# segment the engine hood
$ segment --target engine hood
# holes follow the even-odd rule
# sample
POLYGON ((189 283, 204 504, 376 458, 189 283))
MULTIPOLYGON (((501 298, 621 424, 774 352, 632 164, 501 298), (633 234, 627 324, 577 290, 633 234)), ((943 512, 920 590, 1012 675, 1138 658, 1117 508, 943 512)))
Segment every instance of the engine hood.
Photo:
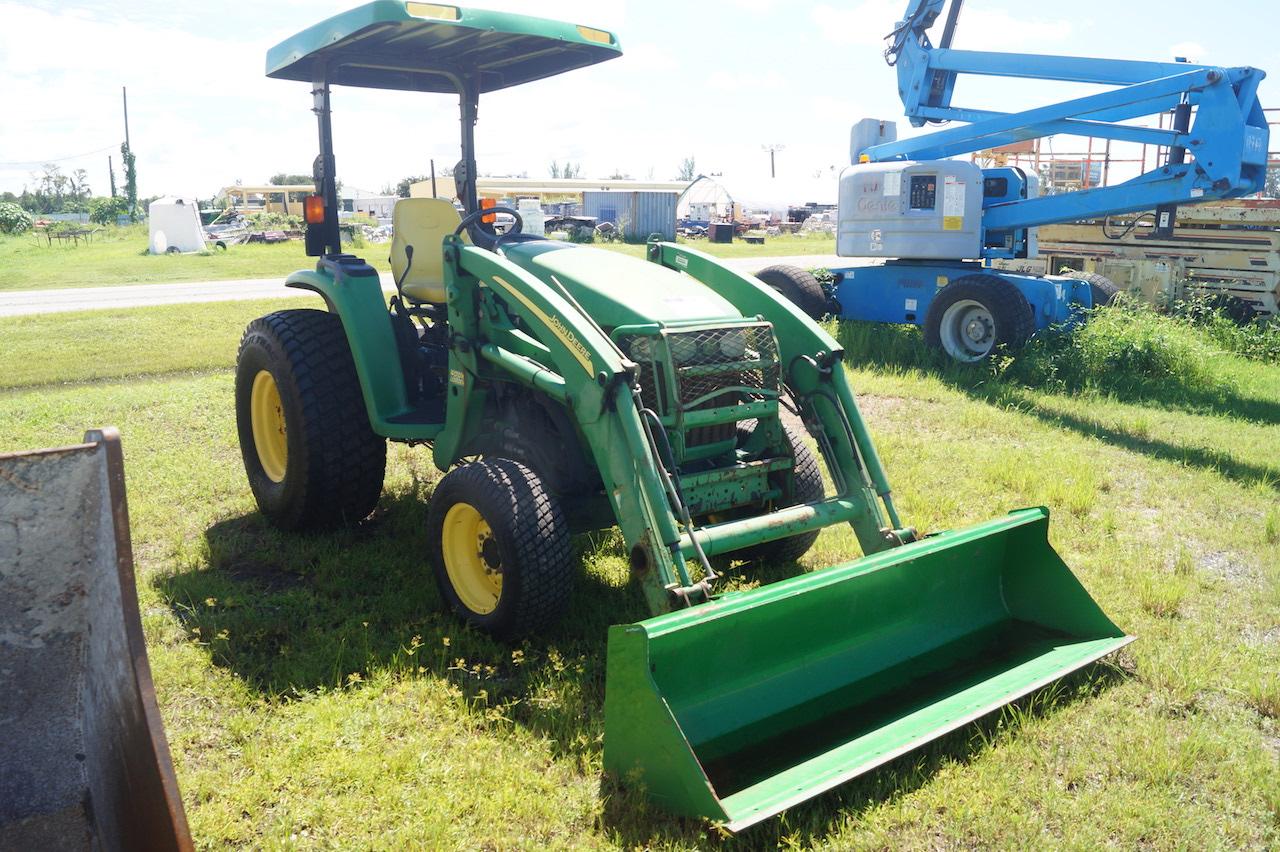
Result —
POLYGON ((504 248, 506 258, 545 282, 554 279, 570 293, 598 324, 609 329, 622 325, 657 322, 667 324, 695 321, 741 319, 742 315, 732 304, 691 277, 650 262, 611 251, 549 241, 529 241, 504 248))

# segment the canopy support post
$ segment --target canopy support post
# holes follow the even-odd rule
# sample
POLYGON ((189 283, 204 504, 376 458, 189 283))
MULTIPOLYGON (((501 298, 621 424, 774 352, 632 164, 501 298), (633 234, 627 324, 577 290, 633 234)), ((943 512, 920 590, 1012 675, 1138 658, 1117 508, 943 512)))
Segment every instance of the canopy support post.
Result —
MULTIPOLYGON (((313 177, 317 192, 323 197, 325 214, 323 225, 318 230, 319 238, 316 243, 322 243, 323 250, 315 253, 323 255, 341 253, 335 159, 334 155, 330 103, 330 90, 326 66, 322 63, 316 64, 313 81, 313 111, 317 117, 319 140, 319 154, 313 166, 313 177)), ((312 240, 308 238, 308 254, 312 254, 312 240)), ((308 228, 309 235, 314 225, 308 228)))
POLYGON ((463 77, 455 77, 454 81, 459 91, 461 118, 461 149, 464 178, 462 185, 458 187, 459 196, 468 215, 479 209, 476 187, 477 169, 475 154, 475 130, 478 120, 478 91, 474 81, 463 77))

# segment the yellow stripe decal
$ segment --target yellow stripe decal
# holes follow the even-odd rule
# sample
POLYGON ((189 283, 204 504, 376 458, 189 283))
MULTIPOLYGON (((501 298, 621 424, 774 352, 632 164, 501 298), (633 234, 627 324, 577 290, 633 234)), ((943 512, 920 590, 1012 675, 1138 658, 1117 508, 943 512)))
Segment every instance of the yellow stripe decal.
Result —
POLYGON ((592 362, 589 350, 561 320, 549 316, 514 286, 495 274, 494 280, 532 312, 540 321, 544 323, 569 351, 589 376, 594 375, 592 362))

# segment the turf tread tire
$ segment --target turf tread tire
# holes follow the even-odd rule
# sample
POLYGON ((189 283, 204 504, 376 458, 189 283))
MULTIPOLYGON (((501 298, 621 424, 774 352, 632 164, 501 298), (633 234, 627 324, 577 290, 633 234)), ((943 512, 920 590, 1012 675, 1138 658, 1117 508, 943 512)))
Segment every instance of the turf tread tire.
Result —
POLYGON ((244 333, 237 358, 236 395, 237 423, 243 459, 258 507, 276 527, 288 530, 326 529, 358 523, 375 509, 385 477, 386 441, 372 431, 343 324, 337 315, 315 309, 278 311, 252 321, 244 333), (253 439, 248 403, 254 378, 260 369, 270 370, 281 395, 288 438, 288 458, 284 482, 274 483, 264 474, 253 439))
POLYGON ((958 363, 982 363, 1002 349, 1009 351, 1019 351, 1035 333, 1035 318, 1030 304, 1021 291, 1007 281, 992 275, 977 274, 960 277, 941 289, 928 308, 923 329, 926 347, 945 350, 941 338, 941 323, 947 309, 958 302, 968 299, 983 304, 991 314, 996 326, 996 340, 989 355, 974 362, 963 362, 953 358, 958 363))
POLYGON ((755 277, 800 308, 803 313, 816 320, 822 319, 828 312, 827 306, 828 302, 827 297, 816 277, 810 271, 791 265, 774 265, 757 272, 755 277))
POLYGON ((544 630, 559 621, 568 610, 576 572, 569 526, 558 501, 544 486, 539 476, 527 466, 509 459, 492 458, 455 467, 438 484, 429 503, 427 524, 434 575, 443 600, 462 618, 497 638, 508 642, 544 630), (501 555, 503 570, 502 592, 493 613, 477 614, 464 605, 452 587, 443 559, 443 524, 449 509, 459 501, 474 506, 490 526, 501 555))
MULTIPOLYGON (((794 497, 786 505, 795 505, 820 501, 826 496, 820 463, 801 436, 791 425, 784 423, 783 429, 791 449, 794 460, 793 472, 794 482, 794 497)), ((811 549, 820 534, 820 529, 809 532, 749 547, 735 554, 736 558, 767 563, 788 563, 798 561, 811 549)))

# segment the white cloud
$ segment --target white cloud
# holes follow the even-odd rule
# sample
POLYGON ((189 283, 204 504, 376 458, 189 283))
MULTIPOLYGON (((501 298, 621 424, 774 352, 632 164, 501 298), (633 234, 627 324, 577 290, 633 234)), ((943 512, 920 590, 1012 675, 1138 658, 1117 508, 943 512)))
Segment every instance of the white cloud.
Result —
MULTIPOLYGON (((1055 45, 1053 52, 1063 52, 1058 46, 1073 34, 1076 28, 1072 21, 1064 18, 1046 18, 1024 13, 1014 15, 1003 11, 979 8, 965 8, 956 32, 955 48, 1010 51, 1010 45, 1055 45)), ((884 39, 901 19, 904 9, 901 0, 865 0, 857 5, 850 7, 819 4, 812 9, 812 17, 825 39, 839 44, 883 47, 886 43, 884 39)), ((940 37, 942 26, 938 21, 931 32, 935 40, 940 37)))
MULTIPOLYGON (((0 7, 0 85, 5 92, 5 110, 19 120, 0 123, 0 161, 41 160, 106 147, 117 148, 124 135, 121 113, 121 87, 127 84, 130 96, 130 131, 140 163, 141 192, 188 191, 207 186, 209 168, 245 141, 235 132, 273 118, 276 92, 243 103, 240 127, 209 126, 202 115, 227 99, 225 94, 260 85, 260 52, 244 43, 227 43, 174 28, 73 10, 54 12, 3 2, 0 7), (210 68, 217 69, 216 80, 210 81, 210 68), (176 166, 179 159, 187 159, 186 167, 176 166)), ((107 191, 106 151, 90 158, 62 163, 63 169, 88 168, 92 186, 99 192, 107 191)), ((0 181, 6 189, 20 189, 32 168, 6 167, 0 169, 0 181)), ((123 180, 118 151, 114 151, 118 183, 123 180)))
POLYGON ((1202 63, 1207 61, 1209 56, 1208 52, 1202 44, 1194 41, 1185 41, 1170 46, 1168 50, 1170 59, 1181 57, 1193 63, 1202 63))
POLYGON ((725 5, 731 5, 748 12, 759 14, 773 12, 778 5, 778 0, 726 0, 725 5))
POLYGON ((838 44, 864 46, 883 46, 884 38, 901 18, 904 5, 898 0, 866 0, 858 5, 849 7, 820 4, 812 9, 812 17, 824 39, 838 44))
POLYGON ((757 72, 715 70, 706 79, 706 84, 709 88, 721 91, 742 92, 775 92, 784 88, 784 79, 779 73, 772 71, 757 72))
POLYGON ((678 71, 682 64, 679 58, 664 46, 653 43, 643 43, 629 44, 623 40, 623 57, 618 61, 633 73, 670 72, 678 71))
MULTIPOLYGON (((20 191, 44 160, 105 148, 112 149, 59 164, 66 172, 86 167, 95 192, 108 191, 107 156, 114 153, 117 184, 124 182, 118 149, 123 137, 121 86, 128 86, 132 145, 138 157, 140 194, 208 194, 235 181, 260 182, 276 171, 306 172, 315 156, 315 125, 306 84, 267 80, 263 75, 265 48, 315 20, 350 7, 350 0, 286 1, 292 8, 267 17, 257 32, 242 30, 233 38, 208 36, 194 5, 110 7, 42 8, 0 0, 0 89, 7 114, 21 118, 0 123, 0 190, 20 191), (282 28, 279 20, 297 19, 282 28)), ((341 176, 349 185, 376 190, 404 175, 426 172, 428 159, 451 166, 458 155, 457 100, 445 97, 337 88, 333 94, 335 143, 341 176)), ((518 97, 489 96, 483 104, 478 145, 489 169, 523 171, 545 158, 529 152, 554 138, 590 139, 596 117, 570 107, 580 97, 604 104, 611 95, 599 71, 578 72, 523 88, 518 97)), ((617 31, 625 22, 626 0, 558 0, 555 16, 617 31)), ((675 57, 657 45, 638 49, 629 60, 632 72, 677 66, 675 57)), ((530 4, 516 0, 480 0, 479 6, 528 13, 530 4)), ((225 13, 239 20, 251 4, 231 1, 225 13)))

